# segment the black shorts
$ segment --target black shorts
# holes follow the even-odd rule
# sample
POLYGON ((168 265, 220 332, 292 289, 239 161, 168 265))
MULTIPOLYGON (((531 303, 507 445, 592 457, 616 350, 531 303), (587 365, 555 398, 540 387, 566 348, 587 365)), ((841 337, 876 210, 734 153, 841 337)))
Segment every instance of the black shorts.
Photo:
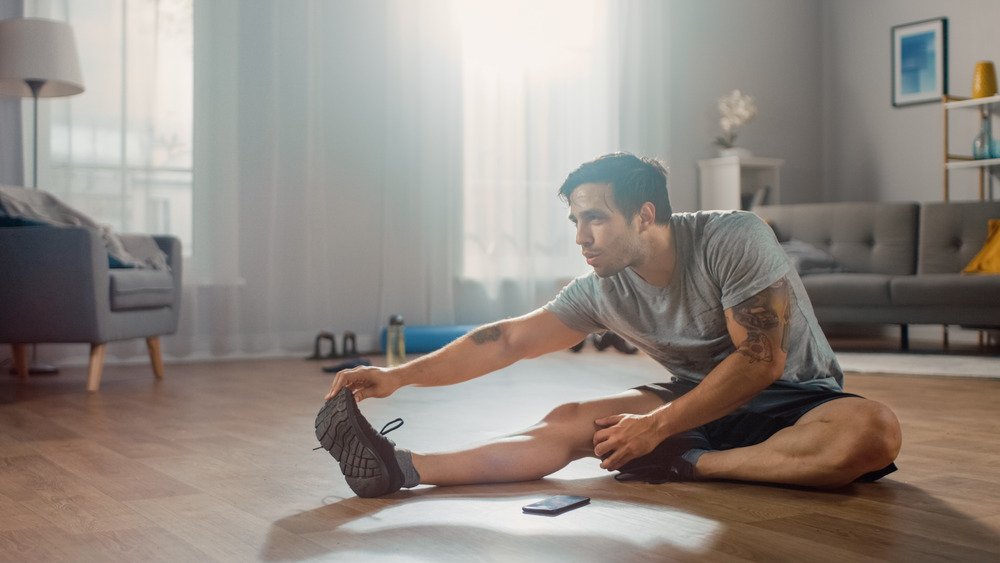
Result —
MULTIPOLYGON (((723 450, 754 445, 763 442, 780 430, 793 425, 806 413, 816 407, 832 400, 849 397, 861 397, 857 395, 840 391, 812 389, 796 384, 778 380, 735 411, 721 418, 694 429, 706 439, 713 450, 723 450)), ((654 383, 641 386, 635 389, 654 393, 665 402, 670 402, 692 390, 696 383, 675 379, 668 383, 654 383)), ((895 470, 895 465, 891 464, 885 468, 862 476, 858 481, 873 481, 895 470)))

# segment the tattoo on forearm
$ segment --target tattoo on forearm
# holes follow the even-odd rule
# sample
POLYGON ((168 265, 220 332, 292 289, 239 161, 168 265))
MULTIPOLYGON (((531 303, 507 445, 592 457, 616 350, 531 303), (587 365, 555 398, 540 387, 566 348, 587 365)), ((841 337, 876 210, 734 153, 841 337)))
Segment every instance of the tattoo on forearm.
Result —
POLYGON ((500 339, 502 332, 500 325, 488 325, 477 329, 469 336, 475 344, 483 344, 496 341, 500 339))
POLYGON ((789 325, 791 305, 791 295, 789 283, 783 278, 768 288, 733 308, 733 319, 747 330, 747 338, 736 347, 738 352, 750 358, 751 363, 761 362, 770 362, 774 360, 772 338, 778 336, 773 329, 780 328, 780 340, 778 344, 784 352, 788 352, 789 325))

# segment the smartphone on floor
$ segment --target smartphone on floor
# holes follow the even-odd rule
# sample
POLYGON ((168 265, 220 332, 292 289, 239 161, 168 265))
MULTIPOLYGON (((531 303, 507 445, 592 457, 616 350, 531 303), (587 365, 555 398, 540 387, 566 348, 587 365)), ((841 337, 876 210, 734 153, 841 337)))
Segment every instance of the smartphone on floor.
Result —
POLYGON ((527 505, 522 507, 523 512, 533 514, 552 515, 556 515, 578 507, 586 505, 590 502, 590 498, 585 496, 563 495, 556 495, 527 505))

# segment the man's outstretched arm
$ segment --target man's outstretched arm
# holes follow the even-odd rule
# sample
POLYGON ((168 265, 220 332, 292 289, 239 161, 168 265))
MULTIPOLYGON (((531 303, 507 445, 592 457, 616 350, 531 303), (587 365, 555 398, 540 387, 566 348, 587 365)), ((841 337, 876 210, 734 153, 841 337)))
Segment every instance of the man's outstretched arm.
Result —
POLYGON ((734 352, 719 364, 693 390, 674 401, 644 415, 619 415, 598 420, 596 424, 609 427, 595 433, 595 454, 600 458, 613 451, 601 466, 612 471, 628 461, 649 452, 665 438, 715 420, 732 412, 782 376, 787 355, 789 318, 794 302, 791 286, 785 277, 752 297, 725 311, 728 331, 736 348, 734 352))
POLYGON ((339 372, 334 378, 326 398, 331 398, 344 387, 351 389, 358 401, 370 397, 386 397, 400 387, 407 385, 424 386, 443 386, 470 380, 510 365, 521 359, 535 357, 551 352, 568 348, 584 339, 586 334, 567 327, 553 313, 540 309, 526 315, 481 326, 441 349, 394 368, 362 367, 339 372))

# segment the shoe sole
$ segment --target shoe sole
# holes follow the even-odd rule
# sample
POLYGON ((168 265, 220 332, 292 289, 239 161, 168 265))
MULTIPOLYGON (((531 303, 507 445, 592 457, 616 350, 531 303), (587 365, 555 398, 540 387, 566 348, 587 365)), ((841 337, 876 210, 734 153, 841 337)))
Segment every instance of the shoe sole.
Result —
POLYGON ((340 468, 352 490, 361 497, 372 497, 385 495, 398 490, 402 482, 401 472, 388 465, 377 453, 378 447, 367 433, 374 433, 373 429, 366 431, 359 423, 359 419, 364 420, 349 390, 345 389, 328 401, 317 415, 315 426, 315 434, 320 443, 339 463, 340 468))

